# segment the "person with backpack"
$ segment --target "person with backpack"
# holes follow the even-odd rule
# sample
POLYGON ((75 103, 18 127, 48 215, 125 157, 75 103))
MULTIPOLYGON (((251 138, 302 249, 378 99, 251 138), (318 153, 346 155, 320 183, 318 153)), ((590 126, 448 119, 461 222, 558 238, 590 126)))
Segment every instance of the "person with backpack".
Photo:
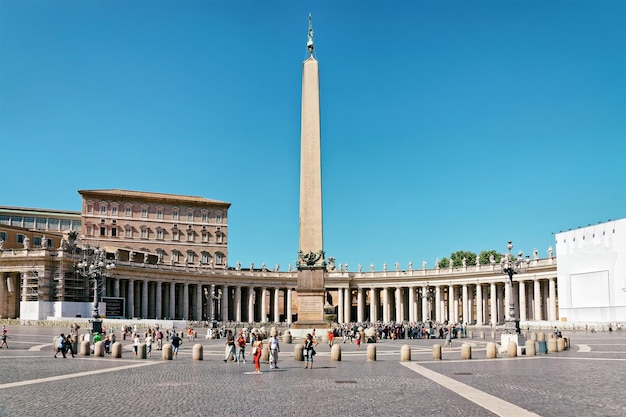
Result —
POLYGON ((69 350, 70 354, 71 353, 73 359, 75 357, 75 353, 73 349, 73 340, 70 333, 65 337, 64 341, 64 345, 65 353, 64 358, 69 350))

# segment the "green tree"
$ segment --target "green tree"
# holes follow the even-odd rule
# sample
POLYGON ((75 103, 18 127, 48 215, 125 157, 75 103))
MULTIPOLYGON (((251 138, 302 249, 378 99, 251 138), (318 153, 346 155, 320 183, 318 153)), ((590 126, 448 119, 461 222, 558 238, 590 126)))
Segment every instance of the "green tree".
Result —
POLYGON ((463 259, 465 257, 466 265, 470 266, 471 265, 475 265, 477 256, 474 252, 468 251, 458 251, 451 254, 449 259, 453 262, 453 266, 458 267, 463 265, 463 259))
POLYGON ((502 255, 496 251, 494 250, 490 250, 488 251, 482 250, 479 255, 480 263, 482 265, 488 265, 490 262, 490 257, 492 254, 494 258, 496 263, 499 263, 502 257, 502 255))

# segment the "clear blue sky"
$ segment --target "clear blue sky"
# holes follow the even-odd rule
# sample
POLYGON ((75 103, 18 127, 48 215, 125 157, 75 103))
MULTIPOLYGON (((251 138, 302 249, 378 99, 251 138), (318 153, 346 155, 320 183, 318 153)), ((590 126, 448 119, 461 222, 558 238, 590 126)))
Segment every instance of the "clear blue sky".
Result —
POLYGON ((0 0, 0 205, 80 210, 79 189, 116 188, 202 196, 232 203, 229 215, 229 264, 295 264, 298 244, 301 63, 305 59, 308 14, 312 12, 321 80, 324 241, 326 254, 356 270, 358 263, 381 270, 383 262, 434 266, 434 261, 456 251, 505 250, 508 239, 527 254, 536 247, 543 258, 555 232, 626 216, 626 2, 620 0, 448 1, 230 1, 0 0))

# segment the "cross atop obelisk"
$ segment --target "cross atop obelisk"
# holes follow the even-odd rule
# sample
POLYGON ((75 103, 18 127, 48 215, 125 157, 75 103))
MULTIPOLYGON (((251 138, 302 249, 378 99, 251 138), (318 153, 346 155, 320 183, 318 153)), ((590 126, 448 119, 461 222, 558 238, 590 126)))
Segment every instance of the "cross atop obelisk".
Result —
POLYGON ((324 288, 325 257, 323 247, 322 214, 321 155, 319 77, 318 63, 313 54, 314 49, 312 19, 309 14, 309 26, 307 43, 308 57, 303 63, 302 84, 301 153, 300 174, 300 222, 298 262, 297 261, 298 275, 297 293, 298 297, 298 318, 297 322, 300 327, 312 327, 324 325, 323 314, 325 289, 324 288))

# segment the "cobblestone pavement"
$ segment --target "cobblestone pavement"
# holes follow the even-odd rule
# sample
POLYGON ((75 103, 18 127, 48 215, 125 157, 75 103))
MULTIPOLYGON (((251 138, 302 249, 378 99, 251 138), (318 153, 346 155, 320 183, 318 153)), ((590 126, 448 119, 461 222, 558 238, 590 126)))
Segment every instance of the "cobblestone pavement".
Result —
POLYGON ((53 358, 52 337, 66 329, 18 326, 10 328, 9 349, 0 349, 1 378, 0 385, 0 416, 91 416, 111 413, 132 416, 162 415, 167 416, 291 416, 304 413, 308 416, 372 416, 376 415, 449 416, 539 415, 546 416, 626 416, 626 398, 623 387, 626 368, 626 333, 571 333, 572 349, 562 352, 531 357, 486 359, 485 346, 489 340, 472 339, 454 340, 452 350, 443 349, 443 361, 432 361, 432 345, 443 340, 401 340, 376 343, 377 362, 367 362, 367 344, 358 352, 354 344, 342 344, 342 361, 331 361, 329 346, 319 343, 313 370, 304 370, 304 363, 293 359, 294 344, 281 344, 278 370, 270 370, 267 363, 262 364, 262 375, 254 375, 251 360, 246 364, 224 363, 224 340, 184 341, 178 358, 168 361, 162 360, 160 351, 154 351, 151 359, 133 359, 131 341, 124 341, 123 359, 78 356, 74 359, 53 358), (472 360, 460 360, 460 346, 462 342, 473 344, 472 360), (412 362, 400 362, 400 347, 405 344, 411 345, 412 362), (192 348, 195 343, 203 344, 204 361, 192 360, 192 348))

